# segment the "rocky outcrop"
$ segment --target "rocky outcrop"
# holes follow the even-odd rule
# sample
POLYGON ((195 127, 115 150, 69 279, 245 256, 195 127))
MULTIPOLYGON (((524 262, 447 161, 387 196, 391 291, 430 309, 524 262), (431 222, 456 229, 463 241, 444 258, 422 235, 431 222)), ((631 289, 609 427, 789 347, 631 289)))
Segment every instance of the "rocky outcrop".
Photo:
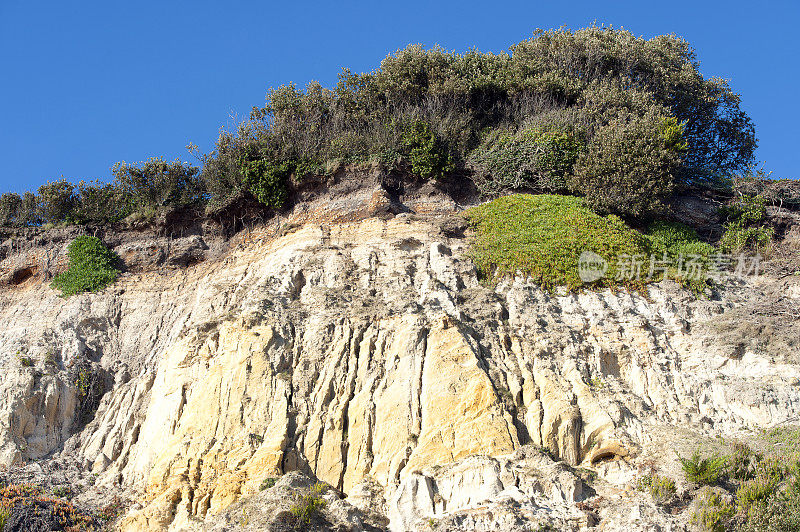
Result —
MULTIPOLYGON (((699 438, 738 433, 796 420, 800 413, 800 369, 791 361, 745 347, 733 354, 717 347, 710 324, 730 314, 772 282, 767 279, 725 286, 714 299, 698 300, 669 282, 641 293, 617 292, 546 293, 524 278, 510 279, 492 287, 481 284, 468 257, 467 240, 439 216, 400 215, 346 223, 269 226, 232 244, 231 252, 214 260, 179 259, 184 268, 127 273, 110 289, 62 300, 40 282, 2 292, 0 356, 4 369, 0 407, 0 462, 15 467, 40 458, 76 462, 82 470, 98 474, 97 485, 137 500, 117 525, 123 530, 214 529, 214 519, 258 496, 265 479, 296 471, 318 479, 347 496, 348 512, 375 512, 390 517, 392 529, 405 530, 435 524, 443 529, 524 530, 536 523, 576 529, 605 521, 607 530, 637 529, 634 513, 617 513, 616 505, 588 505, 600 490, 609 502, 632 480, 642 459, 675 459, 652 450, 671 448, 676 427, 699 438), (105 392, 88 420, 76 417, 82 395, 73 367, 86 359, 105 392), (600 475, 599 485, 588 485, 579 467, 600 475), (18 351, 30 359, 33 367, 23 367, 18 351)), ((680 529, 682 520, 640 500, 640 522, 661 523, 662 529, 680 529)), ((193 239, 178 256, 190 257, 203 246, 193 239)))

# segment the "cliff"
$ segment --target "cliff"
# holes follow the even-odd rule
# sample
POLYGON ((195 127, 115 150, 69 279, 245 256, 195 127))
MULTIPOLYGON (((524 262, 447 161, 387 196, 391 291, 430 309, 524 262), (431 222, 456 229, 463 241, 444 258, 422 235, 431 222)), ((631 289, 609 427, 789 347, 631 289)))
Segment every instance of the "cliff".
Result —
POLYGON ((71 233, 48 232, 8 240, 1 268, 7 285, 0 292, 0 462, 13 478, 76 486, 78 503, 98 506, 120 496, 125 510, 113 526, 120 530, 280 530, 293 493, 308 489, 316 479, 329 485, 324 520, 313 526, 350 529, 529 530, 547 524, 563 530, 599 526, 604 530, 683 530, 689 526, 687 511, 669 511, 633 489, 640 474, 655 468, 680 477, 675 454, 685 455, 701 445, 722 445, 719 439, 756 437, 760 430, 800 420, 800 372, 796 326, 772 305, 800 301, 800 278, 769 273, 721 285, 711 298, 699 299, 668 280, 639 291, 544 292, 525 278, 506 279, 495 286, 480 282, 468 255, 470 232, 451 196, 430 189, 393 194, 379 180, 359 188, 345 180, 282 217, 228 236, 213 225, 188 225, 184 232, 145 230, 105 236, 128 266, 118 283, 98 293, 60 299, 47 281, 59 267, 71 233))

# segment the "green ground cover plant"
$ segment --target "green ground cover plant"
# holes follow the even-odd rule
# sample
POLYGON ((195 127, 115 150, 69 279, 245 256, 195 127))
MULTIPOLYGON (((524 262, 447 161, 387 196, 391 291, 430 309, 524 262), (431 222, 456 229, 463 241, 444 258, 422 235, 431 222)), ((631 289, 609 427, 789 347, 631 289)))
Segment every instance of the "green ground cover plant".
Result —
POLYGON ((472 258, 483 279, 494 280, 504 275, 522 274, 529 276, 542 286, 550 289, 560 286, 576 289, 584 284, 579 277, 578 262, 580 254, 587 250, 596 253, 608 261, 609 267, 605 277, 596 283, 600 285, 617 285, 615 266, 620 255, 646 254, 648 247, 647 240, 642 234, 630 228, 619 218, 613 215, 601 216, 592 211, 581 198, 569 196, 520 194, 502 197, 469 210, 464 214, 477 231, 472 250, 472 258))
POLYGON ((69 262, 68 269, 64 272, 56 275, 51 285, 55 289, 60 290, 62 297, 67 298, 73 295, 88 291, 95 292, 109 285, 115 281, 119 273, 117 266, 119 259, 115 253, 107 248, 99 238, 85 235, 76 238, 69 244, 67 252, 69 262))

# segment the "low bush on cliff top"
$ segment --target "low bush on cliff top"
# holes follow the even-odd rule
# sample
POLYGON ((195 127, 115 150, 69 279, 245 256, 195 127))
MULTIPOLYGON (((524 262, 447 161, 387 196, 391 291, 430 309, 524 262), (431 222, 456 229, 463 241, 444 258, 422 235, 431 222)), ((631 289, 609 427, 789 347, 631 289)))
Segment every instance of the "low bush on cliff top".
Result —
POLYGON ((648 250, 647 239, 614 215, 600 216, 587 207, 583 199, 569 196, 519 194, 502 197, 466 211, 466 216, 475 228, 477 234, 472 249, 472 257, 480 274, 487 279, 495 279, 502 275, 518 273, 529 276, 545 288, 564 286, 574 289, 583 285, 578 268, 579 256, 586 250, 602 256, 609 266, 603 278, 596 281, 600 285, 616 284, 616 265, 621 257, 646 254, 648 250))
POLYGON ((88 291, 95 292, 107 286, 115 281, 119 272, 116 266, 119 260, 118 256, 104 245, 98 238, 89 236, 79 236, 69 244, 68 249, 69 266, 66 271, 56 276, 50 286, 61 291, 61 296, 66 298, 72 295, 88 291))

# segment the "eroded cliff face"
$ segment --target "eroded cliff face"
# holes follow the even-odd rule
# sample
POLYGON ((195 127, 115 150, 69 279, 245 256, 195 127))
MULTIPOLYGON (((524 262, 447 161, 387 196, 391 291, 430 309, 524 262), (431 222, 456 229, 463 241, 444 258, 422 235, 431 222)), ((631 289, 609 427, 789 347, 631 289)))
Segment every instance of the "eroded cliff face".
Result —
MULTIPOLYGON (((800 369, 780 354, 747 349, 730 351, 706 327, 775 283, 785 283, 787 298, 800 296, 796 279, 757 278, 723 287, 715 299, 697 300, 673 284, 653 285, 645 293, 584 291, 578 294, 546 293, 521 277, 492 287, 481 284, 468 257, 468 241, 452 218, 403 214, 389 219, 370 218, 350 223, 314 223, 250 233, 222 257, 185 268, 128 274, 104 292, 61 299, 43 283, 31 283, 2 291, 0 350, 3 367, 0 402, 0 464, 18 467, 38 458, 97 474, 97 488, 124 493, 135 503, 116 525, 122 530, 178 530, 214 527, 215 519, 260 493, 262 481, 294 470, 312 475, 341 491, 352 507, 388 516, 396 531, 424 527, 432 517, 454 528, 522 530, 540 521, 578 529, 604 520, 606 529, 630 530, 654 522, 667 529, 683 529, 686 521, 624 494, 642 463, 674 461, 674 452, 719 435, 733 435, 794 420, 800 415, 800 369), (78 360, 89 360, 104 394, 87 419, 77 416, 84 398, 71 369, 78 360), (592 488, 580 477, 578 466, 595 471, 606 484, 592 488), (606 502, 590 509, 578 503, 595 497, 600 489, 606 502), (21 365, 19 352, 32 359, 33 367, 21 365), (637 512, 619 510, 622 500, 637 512)), ((348 526, 363 530, 364 523, 351 517, 348 526)))

